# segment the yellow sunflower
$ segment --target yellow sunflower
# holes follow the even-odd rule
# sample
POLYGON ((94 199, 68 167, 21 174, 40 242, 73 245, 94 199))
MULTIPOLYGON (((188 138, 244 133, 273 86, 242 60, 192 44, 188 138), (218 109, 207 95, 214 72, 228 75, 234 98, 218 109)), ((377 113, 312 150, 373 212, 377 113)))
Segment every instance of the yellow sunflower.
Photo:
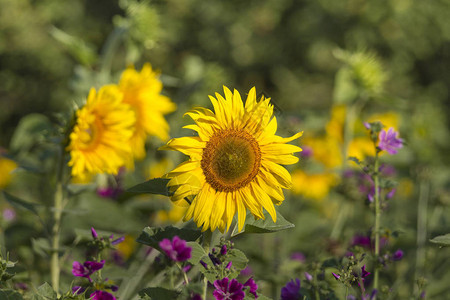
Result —
POLYGON ((86 105, 76 112, 76 123, 70 135, 70 143, 66 150, 70 151, 71 159, 68 165, 72 167, 72 176, 77 177, 82 179, 93 174, 106 173, 117 174, 118 170, 128 161, 132 155, 131 149, 129 141, 133 133, 135 121, 135 115, 128 104, 122 102, 123 95, 116 85, 108 85, 101 88, 97 93, 95 89, 91 89, 87 99, 86 105))
POLYGON ((11 173, 17 168, 17 164, 14 161, 7 158, 1 156, 2 149, 0 147, 0 189, 2 189, 6 187, 12 180, 13 176, 11 173))
POLYGON ((228 88, 224 87, 225 98, 216 92, 216 98, 209 96, 215 112, 205 108, 196 108, 186 113, 196 124, 184 126, 197 132, 198 136, 176 138, 169 141, 162 149, 179 151, 189 156, 189 160, 181 164, 166 175, 171 179, 167 185, 174 193, 171 200, 181 205, 186 197, 191 202, 184 217, 185 222, 193 218, 199 227, 203 225, 203 232, 209 228, 213 231, 218 227, 221 231, 228 230, 237 212, 239 230, 242 230, 245 221, 247 208, 257 219, 264 218, 263 207, 276 222, 276 214, 274 203, 278 205, 284 200, 282 188, 291 188, 291 174, 281 165, 295 164, 299 159, 292 154, 302 149, 287 143, 302 136, 300 132, 288 138, 283 138, 276 135, 277 121, 273 115, 273 107, 270 103, 270 98, 262 98, 257 102, 255 88, 249 90, 245 106, 238 91, 231 92, 228 88))
POLYGON ((174 111, 177 107, 168 97, 161 95, 162 83, 159 79, 159 74, 153 71, 150 64, 145 64, 140 72, 136 71, 132 66, 122 73, 119 86, 124 95, 123 102, 129 104, 136 114, 136 127, 133 135, 130 141, 132 146, 133 154, 134 158, 141 159, 145 157, 145 142, 148 135, 154 135, 164 141, 168 139, 169 126, 164 117, 164 115, 174 111))

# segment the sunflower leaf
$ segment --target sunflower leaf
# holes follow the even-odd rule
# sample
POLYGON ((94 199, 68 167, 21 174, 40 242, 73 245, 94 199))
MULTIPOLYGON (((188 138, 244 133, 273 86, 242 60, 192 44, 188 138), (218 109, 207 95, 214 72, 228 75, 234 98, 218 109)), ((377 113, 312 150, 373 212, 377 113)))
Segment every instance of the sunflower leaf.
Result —
POLYGON ((159 249, 159 242, 166 238, 171 239, 175 236, 177 236, 181 239, 188 241, 193 241, 197 240, 202 233, 198 230, 183 228, 178 228, 171 226, 165 227, 145 227, 141 234, 137 239, 137 242, 143 244, 159 249))
POLYGON ((264 211, 264 219, 260 219, 256 220, 250 212, 247 213, 246 219, 243 230, 239 232, 236 226, 232 233, 232 237, 236 236, 243 233, 268 233, 275 232, 295 227, 295 225, 286 220, 278 211, 277 214, 277 222, 275 223, 267 211, 264 211))
POLYGON ((430 240, 430 242, 435 243, 441 246, 442 247, 449 247, 450 245, 450 233, 447 234, 438 236, 437 236, 430 240))
POLYGON ((121 195, 119 200, 125 200, 132 197, 139 195, 146 194, 155 194, 159 195, 170 196, 172 193, 168 190, 167 185, 170 179, 160 178, 155 178, 136 185, 128 189, 121 195))

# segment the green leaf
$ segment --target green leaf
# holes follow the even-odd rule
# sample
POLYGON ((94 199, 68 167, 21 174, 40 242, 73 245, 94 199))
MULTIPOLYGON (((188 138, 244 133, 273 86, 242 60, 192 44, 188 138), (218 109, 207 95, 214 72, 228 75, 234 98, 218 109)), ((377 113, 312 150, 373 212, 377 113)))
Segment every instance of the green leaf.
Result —
POLYGON ((88 44, 82 39, 78 37, 69 34, 55 27, 50 28, 50 33, 52 37, 66 47, 69 53, 80 63, 84 65, 90 66, 97 60, 97 56, 96 51, 93 46, 88 44))
POLYGON ((186 244, 192 248, 191 257, 188 261, 190 263, 194 265, 197 265, 201 259, 207 255, 207 254, 203 248, 199 243, 195 242, 186 242, 188 243, 186 244))
POLYGON ((450 246, 450 233, 447 233, 447 234, 439 236, 437 236, 430 240, 430 242, 435 243, 441 246, 446 247, 450 246))
POLYGON ((239 233, 236 225, 232 233, 232 237, 236 236, 243 233, 268 233, 275 232, 295 227, 295 225, 289 222, 277 211, 277 222, 275 223, 267 211, 264 212, 265 219, 260 219, 256 220, 250 212, 247 213, 246 219, 243 230, 239 233))
POLYGON ((351 156, 347 158, 349 159, 348 160, 355 162, 359 167, 360 165, 361 167, 362 163, 358 158, 351 156))
POLYGON ((273 299, 266 296, 259 294, 258 293, 258 298, 256 299, 261 300, 271 300, 273 299))
POLYGON ((248 260, 244 253, 237 249, 232 249, 228 251, 227 257, 222 264, 218 266, 214 266, 213 262, 211 260, 207 254, 201 259, 209 266, 206 269, 201 265, 200 270, 211 284, 216 280, 222 278, 223 274, 221 270, 227 266, 230 261, 232 262, 232 266, 231 270, 234 271, 226 276, 230 279, 236 278, 240 273, 240 271, 244 269, 248 265, 248 260))
POLYGON ((21 119, 11 139, 10 146, 10 150, 13 152, 25 151, 28 152, 36 142, 40 140, 46 132, 51 131, 53 128, 51 123, 46 116, 37 113, 33 113, 26 116, 21 119))
POLYGON ((351 70, 344 67, 339 70, 336 75, 335 82, 335 86, 333 96, 333 102, 337 104, 346 104, 350 103, 354 101, 358 95, 358 89, 354 82, 351 70))
POLYGON ((178 228, 171 226, 165 227, 145 227, 141 234, 137 239, 137 242, 156 248, 159 248, 159 242, 165 238, 172 239, 175 235, 182 239, 188 241, 194 241, 198 239, 201 234, 200 230, 189 229, 185 228, 178 228))
POLYGON ((38 287, 37 292, 37 293, 33 295, 31 299, 34 300, 53 300, 57 299, 57 297, 56 293, 53 289, 48 283, 45 283, 38 287))
POLYGON ((245 254, 240 250, 238 249, 230 249, 227 255, 227 261, 226 259, 224 263, 225 265, 230 261, 232 261, 232 266, 237 269, 238 273, 246 267, 249 261, 245 254))
POLYGON ((167 186, 169 179, 159 178, 155 178, 136 185, 128 189, 120 196, 119 200, 124 200, 134 196, 145 194, 155 194, 159 195, 170 196, 171 194, 168 189, 167 186))
POLYGON ((41 204, 28 202, 23 200, 8 193, 4 191, 3 190, 3 194, 5 198, 12 206, 20 208, 24 208, 32 212, 37 215, 38 215, 38 212, 36 207, 41 204))
POLYGON ((142 297, 149 296, 151 299, 156 300, 172 300, 177 298, 178 294, 176 291, 170 290, 164 288, 158 287, 151 287, 143 289, 142 290, 138 292, 139 296, 142 297))
POLYGON ((31 240, 32 244, 32 248, 34 252, 45 258, 48 258, 52 250, 52 248, 48 239, 42 238, 38 238, 36 239, 32 238, 31 240))
POLYGON ((21 294, 14 290, 6 289, 2 290, 0 290, 0 299, 5 300, 23 300, 23 298, 21 294))

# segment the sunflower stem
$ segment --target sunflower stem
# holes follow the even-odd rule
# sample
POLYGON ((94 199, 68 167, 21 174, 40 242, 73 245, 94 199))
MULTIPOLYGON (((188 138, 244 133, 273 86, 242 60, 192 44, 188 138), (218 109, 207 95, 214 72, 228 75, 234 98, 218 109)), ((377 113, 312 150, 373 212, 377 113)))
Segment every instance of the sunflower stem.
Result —
MULTIPOLYGON (((374 166, 374 186, 375 192, 374 196, 375 204, 375 223, 374 227, 375 237, 375 259, 374 282, 374 289, 378 290, 379 282, 379 272, 378 261, 380 253, 380 223, 381 211, 380 206, 379 183, 379 152, 380 151, 376 150, 374 166)), ((375 298, 376 300, 376 295, 375 298)))
MULTIPOLYGON (((213 234, 212 231, 208 230, 206 230, 203 234, 203 236, 202 245, 205 252, 206 253, 208 254, 209 252, 210 246, 212 242, 212 238, 213 234)), ((205 276, 203 279, 204 283, 203 290, 203 298, 201 299, 208 299, 206 298, 207 296, 208 280, 205 276)))
POLYGON ((63 179, 64 161, 65 157, 64 153, 64 149, 60 148, 59 157, 57 169, 57 180, 54 198, 54 202, 53 215, 54 222, 52 230, 52 243, 51 266, 51 279, 53 288, 59 297, 59 282, 60 276, 59 253, 60 234, 61 220, 62 216, 64 195, 63 188, 63 179))

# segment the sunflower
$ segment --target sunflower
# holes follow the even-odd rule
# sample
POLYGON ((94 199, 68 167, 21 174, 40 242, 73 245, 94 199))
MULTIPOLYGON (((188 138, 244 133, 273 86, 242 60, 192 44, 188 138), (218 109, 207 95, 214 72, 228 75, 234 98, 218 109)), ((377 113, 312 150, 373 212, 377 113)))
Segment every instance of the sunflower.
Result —
POLYGON ((216 92, 216 98, 209 96, 215 112, 205 108, 195 108, 187 113, 197 124, 184 126, 197 132, 198 136, 176 138, 169 141, 162 149, 179 151, 189 156, 189 160, 181 164, 167 175, 170 179, 168 186, 173 193, 172 200, 177 204, 186 203, 185 199, 189 200, 190 204, 184 217, 184 222, 193 218, 198 227, 202 226, 204 231, 210 228, 213 232, 217 227, 222 232, 229 229, 235 213, 238 217, 238 229, 242 230, 248 209, 256 219, 264 219, 263 207, 276 223, 276 214, 274 203, 278 205, 284 200, 282 188, 291 188, 291 177, 288 171, 280 165, 294 164, 299 160, 292 153, 301 151, 301 148, 286 143, 298 138, 303 134, 300 132, 286 139, 275 135, 277 128, 277 120, 273 115, 273 107, 270 103, 270 98, 262 98, 257 102, 255 88, 249 90, 245 106, 238 91, 231 92, 228 88, 224 87, 225 98, 216 92))
POLYGON ((159 78, 159 74, 153 71, 151 65, 146 63, 140 72, 136 71, 133 67, 128 68, 122 73, 119 86, 124 95, 123 102, 129 104, 136 114, 136 128, 130 141, 135 159, 141 159, 145 157, 145 142, 148 135, 154 135, 164 141, 168 139, 169 126, 164 117, 164 115, 174 111, 177 106, 167 97, 160 94, 163 86, 159 78))
POLYGON ((67 149, 70 153, 71 159, 68 165, 72 167, 72 176, 83 179, 92 174, 105 173, 117 174, 118 170, 128 161, 132 155, 131 149, 129 141, 133 133, 135 121, 135 114, 128 104, 122 103, 123 95, 116 85, 108 85, 101 88, 98 92, 93 88, 90 91, 85 105, 76 112, 76 123, 70 135, 70 143, 67 149))

